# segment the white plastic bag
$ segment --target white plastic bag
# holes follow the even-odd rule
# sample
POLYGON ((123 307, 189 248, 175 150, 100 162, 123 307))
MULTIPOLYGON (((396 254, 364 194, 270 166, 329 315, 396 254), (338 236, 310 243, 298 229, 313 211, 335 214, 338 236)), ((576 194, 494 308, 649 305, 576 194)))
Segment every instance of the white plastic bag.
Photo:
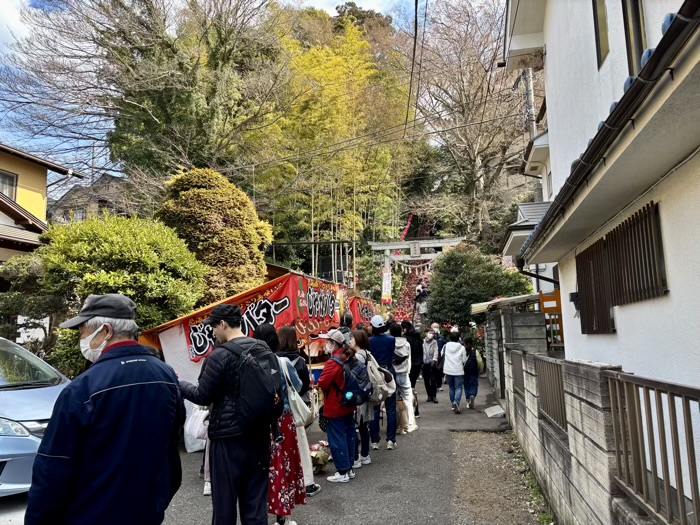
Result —
POLYGON ((208 411, 197 408, 194 408, 186 419, 184 430, 184 438, 186 451, 189 453, 200 451, 204 449, 206 444, 206 438, 207 426, 204 420, 208 415, 208 411), (204 435, 204 439, 199 437, 204 435))

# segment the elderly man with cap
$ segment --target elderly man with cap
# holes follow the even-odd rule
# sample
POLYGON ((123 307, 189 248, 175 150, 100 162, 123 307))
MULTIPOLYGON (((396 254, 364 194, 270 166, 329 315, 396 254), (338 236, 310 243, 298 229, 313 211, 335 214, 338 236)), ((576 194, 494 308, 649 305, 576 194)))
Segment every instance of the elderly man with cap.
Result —
POLYGON ((254 423, 242 421, 239 412, 239 403, 241 399, 241 366, 244 361, 243 353, 248 351, 262 367, 266 364, 274 367, 269 369, 281 394, 281 376, 277 359, 265 343, 245 336, 241 329, 242 313, 240 306, 225 304, 214 307, 209 316, 203 323, 211 327, 216 341, 216 346, 203 367, 197 387, 183 380, 180 384, 184 398, 200 406, 212 406, 208 426, 210 469, 213 510, 212 525, 235 525, 240 510, 240 522, 245 525, 267 525, 268 495, 268 474, 270 462, 270 420, 261 420, 254 423))
MULTIPOLYGON (((356 434, 353 414, 355 409, 341 404, 342 394, 345 387, 345 381, 344 366, 330 358, 326 363, 319 381, 319 387, 324 395, 324 415, 328 420, 328 440, 337 472, 326 479, 330 482, 337 483, 346 483, 356 475, 352 469, 354 463, 356 434)), ((326 340, 326 352, 344 362, 354 358, 354 351, 345 345, 345 337, 338 329, 332 329, 326 334, 319 335, 326 340)))
MULTIPOLYGON (((395 378, 396 374, 393 364, 396 345, 395 338, 387 333, 389 327, 380 315, 376 315, 371 318, 372 332, 372 337, 370 337, 370 351, 376 360, 380 367, 384 368, 390 371, 395 378)), ((385 401, 387 421, 387 449, 392 450, 396 448, 396 440, 397 424, 396 409, 397 403, 396 392, 385 401)), ((380 436, 379 432, 380 406, 378 403, 375 407, 374 419, 370 423, 370 434, 373 450, 379 449, 380 436)))
POLYGON ((127 297, 117 294, 89 295, 78 316, 61 324, 60 328, 80 330, 80 351, 93 365, 65 388, 59 396, 35 461, 25 520, 26 525, 60 524, 83 525, 137 524, 161 525, 166 508, 181 484, 181 468, 178 446, 180 430, 184 421, 184 407, 175 372, 136 341, 138 329, 135 319, 136 304, 127 297))

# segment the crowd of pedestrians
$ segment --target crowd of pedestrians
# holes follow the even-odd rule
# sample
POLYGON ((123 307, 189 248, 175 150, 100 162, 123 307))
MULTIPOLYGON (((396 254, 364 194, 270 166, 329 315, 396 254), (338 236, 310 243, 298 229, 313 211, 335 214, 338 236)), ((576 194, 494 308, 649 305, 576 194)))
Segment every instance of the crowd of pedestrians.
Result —
MULTIPOLYGON (((148 348, 136 342, 135 304, 123 295, 89 296, 78 316, 60 326, 80 331, 82 354, 95 364, 66 387, 60 395, 37 456, 25 520, 26 525, 53 523, 93 524, 161 524, 170 501, 179 488, 182 476, 179 452, 180 433, 185 417, 184 399, 209 410, 204 468, 205 494, 212 495, 214 525, 234 525, 238 520, 247 525, 266 525, 270 513, 280 525, 297 525, 291 518, 294 508, 319 492, 305 428, 314 419, 310 409, 311 376, 305 358, 299 353, 295 328, 260 325, 251 339, 241 331, 242 313, 240 307, 225 304, 215 307, 204 323, 211 327, 217 346, 202 364, 197 386, 180 379, 148 348)), ((437 392, 442 389, 443 375, 447 377, 452 411, 459 414, 463 390, 468 408, 473 408, 478 386, 479 358, 470 338, 453 329, 447 343, 436 324, 422 336, 409 321, 398 323, 375 314, 370 325, 353 327, 352 317, 343 317, 341 327, 321 335, 329 358, 317 384, 324 398, 322 415, 336 472, 326 479, 332 483, 347 483, 356 477, 356 470, 372 463, 370 452, 381 448, 380 421, 385 418, 387 450, 397 448, 397 435, 418 430, 416 419, 420 417, 416 383, 422 374, 428 402, 438 403, 437 392)))

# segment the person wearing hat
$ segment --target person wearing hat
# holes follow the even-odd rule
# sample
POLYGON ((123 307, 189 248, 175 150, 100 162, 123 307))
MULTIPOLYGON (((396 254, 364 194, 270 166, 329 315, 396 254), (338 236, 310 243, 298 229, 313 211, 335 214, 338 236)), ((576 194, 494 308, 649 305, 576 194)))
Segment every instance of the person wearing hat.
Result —
MULTIPOLYGON (((184 398, 197 405, 211 407, 208 429, 208 437, 210 441, 210 469, 213 511, 212 525, 235 525, 240 510, 240 521, 247 525, 267 525, 268 487, 268 474, 270 463, 270 424, 245 425, 237 418, 240 382, 239 371, 242 352, 255 349, 255 358, 261 363, 269 357, 277 364, 277 360, 265 342, 246 337, 241 329, 242 313, 240 306, 225 304, 214 307, 209 316, 202 323, 211 327, 217 345, 209 356, 196 386, 183 380, 180 385, 184 398)), ((271 371, 280 379, 280 370, 276 368, 271 371)))
MULTIPOLYGON (((394 337, 386 333, 389 327, 380 315, 376 315, 371 318, 372 332, 372 337, 370 337, 370 352, 376 360, 379 366, 391 372, 395 378, 396 374, 394 367, 394 354, 396 347, 396 342, 394 337)), ((396 441, 397 423, 396 410, 397 402, 395 393, 385 400, 385 404, 387 420, 387 449, 392 450, 396 448, 396 441)), ((371 446, 373 450, 379 450, 380 435, 379 431, 380 409, 380 404, 374 406, 374 418, 370 423, 371 446)))
MULTIPOLYGON (((346 483, 355 477, 353 467, 355 452, 355 446, 356 434, 353 414, 356 409, 341 404, 342 394, 345 384, 344 367, 333 359, 329 359, 325 365, 319 381, 319 387, 324 395, 324 404, 323 409, 324 415, 328 420, 328 440, 337 472, 326 479, 333 483, 346 483)), ((326 352, 344 362, 354 358, 354 351, 345 345, 345 337, 338 329, 333 329, 319 337, 326 340, 326 352)))
POLYGON ((178 448, 180 431, 184 422, 185 412, 176 374, 172 368, 158 359, 151 350, 136 341, 138 329, 135 319, 136 304, 121 294, 89 295, 77 316, 61 324, 60 328, 80 331, 80 351, 93 365, 64 388, 58 398, 35 460, 25 519, 26 525, 61 524, 99 524, 104 525, 132 523, 159 525, 164 521, 164 512, 181 484, 181 466, 178 448))

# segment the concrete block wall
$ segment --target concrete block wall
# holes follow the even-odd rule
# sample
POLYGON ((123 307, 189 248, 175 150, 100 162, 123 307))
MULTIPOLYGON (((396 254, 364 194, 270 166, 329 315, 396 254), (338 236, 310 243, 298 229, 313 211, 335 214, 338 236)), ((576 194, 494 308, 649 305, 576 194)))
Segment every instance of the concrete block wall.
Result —
POLYGON ((626 525, 646 525, 645 521, 623 504, 626 500, 615 484, 616 463, 608 383, 603 373, 607 370, 619 370, 620 367, 597 363, 563 360, 562 366, 567 423, 566 434, 539 413, 540 391, 547 386, 538 381, 535 364, 536 354, 523 352, 524 395, 513 392, 512 353, 519 350, 512 350, 507 353, 505 372, 509 419, 515 434, 531 466, 532 470, 558 519, 557 523, 564 525, 606 525, 620 523, 626 525))
POLYGON ((502 332, 499 312, 493 312, 488 314, 485 330, 485 347, 487 372, 490 383, 496 392, 500 394, 500 375, 499 356, 502 346, 502 332))

